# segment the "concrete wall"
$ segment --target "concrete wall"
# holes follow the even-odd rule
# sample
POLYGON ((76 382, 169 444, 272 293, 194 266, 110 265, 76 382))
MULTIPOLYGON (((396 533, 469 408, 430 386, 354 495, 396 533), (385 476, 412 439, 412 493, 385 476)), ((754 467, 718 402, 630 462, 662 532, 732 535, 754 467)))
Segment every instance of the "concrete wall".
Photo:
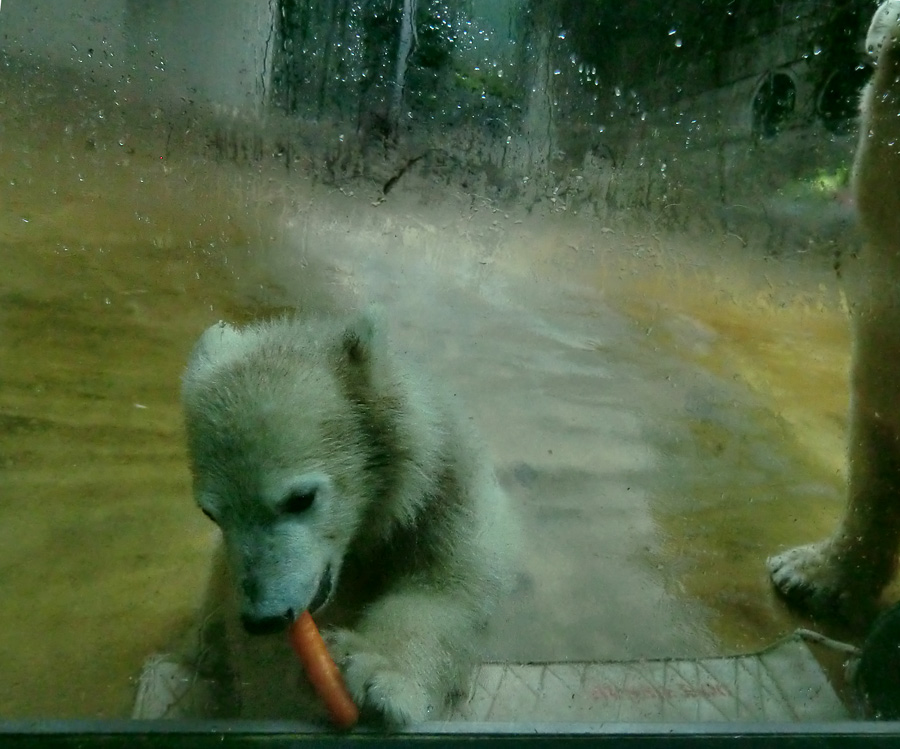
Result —
POLYGON ((247 111, 258 111, 265 102, 270 86, 274 1, 250 0, 128 0, 125 21, 126 37, 133 51, 135 73, 146 81, 153 95, 184 98, 247 111))
POLYGON ((0 50, 10 55, 27 56, 59 66, 76 68, 85 73, 111 79, 119 78, 127 68, 128 58, 124 32, 125 0, 4 0, 0 9, 0 50))
POLYGON ((114 81, 129 77, 134 85, 143 86, 149 99, 184 99, 255 111, 265 102, 271 73, 271 41, 275 1, 251 0, 4 0, 0 9, 0 50, 10 55, 33 58, 114 81))

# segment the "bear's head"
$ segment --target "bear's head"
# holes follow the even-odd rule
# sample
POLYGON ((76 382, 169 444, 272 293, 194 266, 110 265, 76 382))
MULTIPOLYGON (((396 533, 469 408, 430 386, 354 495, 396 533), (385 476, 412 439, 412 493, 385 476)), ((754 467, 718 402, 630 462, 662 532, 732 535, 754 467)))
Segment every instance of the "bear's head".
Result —
POLYGON ((379 490, 373 445, 378 443, 377 424, 373 425, 370 391, 378 375, 380 338, 371 314, 348 320, 282 318, 238 329, 221 322, 206 330, 193 350, 183 379, 182 396, 196 503, 220 527, 245 629, 255 634, 282 630, 305 609, 314 611, 327 603, 335 590, 347 550, 379 490))

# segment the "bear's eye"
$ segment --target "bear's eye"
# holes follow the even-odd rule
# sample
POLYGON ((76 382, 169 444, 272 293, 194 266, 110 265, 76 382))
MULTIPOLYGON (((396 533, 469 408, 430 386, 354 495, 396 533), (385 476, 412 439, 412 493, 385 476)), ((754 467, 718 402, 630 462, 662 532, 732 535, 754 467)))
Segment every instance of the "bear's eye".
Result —
POLYGON ((296 490, 290 493, 285 500, 282 507, 284 512, 290 514, 299 514, 308 510, 314 502, 316 497, 316 490, 313 488, 310 489, 296 490))

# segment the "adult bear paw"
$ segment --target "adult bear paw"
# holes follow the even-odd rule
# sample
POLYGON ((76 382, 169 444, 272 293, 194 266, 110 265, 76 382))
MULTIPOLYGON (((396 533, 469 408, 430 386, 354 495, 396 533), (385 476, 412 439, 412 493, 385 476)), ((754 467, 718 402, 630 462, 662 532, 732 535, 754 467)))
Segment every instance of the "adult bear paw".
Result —
POLYGON ((876 592, 862 580, 854 580, 854 566, 841 554, 834 549, 833 541, 829 539, 821 542, 795 547, 767 559, 767 568, 776 591, 793 607, 810 614, 827 618, 838 618, 851 622, 864 620, 871 615, 876 592))

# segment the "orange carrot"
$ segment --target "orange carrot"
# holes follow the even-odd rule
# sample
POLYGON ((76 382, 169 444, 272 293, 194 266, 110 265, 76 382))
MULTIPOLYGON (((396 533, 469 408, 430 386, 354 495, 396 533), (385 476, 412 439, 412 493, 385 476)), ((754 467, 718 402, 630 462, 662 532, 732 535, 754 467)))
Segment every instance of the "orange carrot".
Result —
POLYGON ((347 690, 342 677, 324 642, 312 617, 308 611, 304 611, 290 627, 290 641, 302 664, 315 691, 326 707, 333 723, 339 728, 347 729, 356 724, 359 715, 358 710, 347 690))

